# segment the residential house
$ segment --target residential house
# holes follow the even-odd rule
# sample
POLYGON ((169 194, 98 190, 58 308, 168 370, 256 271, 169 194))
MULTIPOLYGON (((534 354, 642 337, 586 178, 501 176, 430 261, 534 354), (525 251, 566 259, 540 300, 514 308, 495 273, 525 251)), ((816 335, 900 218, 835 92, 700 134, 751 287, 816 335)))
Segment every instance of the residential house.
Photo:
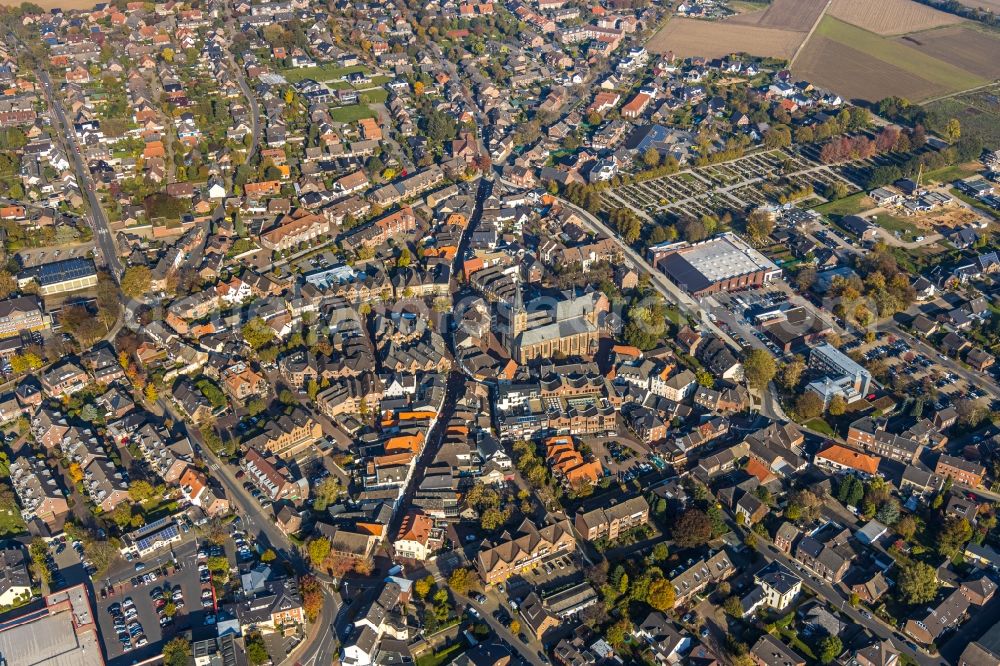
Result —
POLYGON ((621 534, 631 528, 648 523, 649 517, 649 504, 643 496, 638 496, 604 508, 597 508, 590 511, 577 513, 574 524, 577 531, 585 540, 592 541, 603 538, 613 542, 621 534))
POLYGON ((540 528, 526 518, 512 535, 506 532, 494 543, 489 540, 483 542, 475 560, 475 564, 480 575, 486 584, 491 585, 501 582, 521 571, 537 566, 543 558, 559 552, 569 553, 575 550, 576 544, 569 521, 564 520, 540 528))

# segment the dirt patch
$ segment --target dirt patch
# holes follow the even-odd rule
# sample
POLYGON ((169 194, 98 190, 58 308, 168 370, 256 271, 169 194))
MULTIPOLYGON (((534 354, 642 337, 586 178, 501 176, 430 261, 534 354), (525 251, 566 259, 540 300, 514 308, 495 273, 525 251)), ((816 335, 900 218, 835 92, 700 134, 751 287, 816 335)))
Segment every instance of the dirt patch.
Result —
POLYGON ((799 55, 793 67, 794 74, 823 87, 828 88, 849 99, 876 101, 888 96, 898 96, 913 100, 919 100, 945 93, 948 89, 867 54, 815 33, 799 55))
POLYGON ((843 21, 881 35, 899 35, 933 28, 961 23, 961 18, 909 0, 833 0, 827 13, 843 21))
POLYGON ((918 226, 929 229, 940 227, 956 228, 966 226, 972 224, 977 224, 981 221, 982 216, 962 206, 950 206, 934 212, 925 216, 915 216, 914 223, 918 226))
POLYGON ((950 26, 913 35, 908 35, 898 39, 905 45, 979 76, 990 79, 1000 78, 1000 40, 989 34, 964 26, 950 26))
POLYGON ((742 14, 724 19, 725 23, 771 28, 801 32, 808 32, 827 6, 827 0, 774 0, 766 9, 742 14))
POLYGON ((671 51, 679 57, 701 56, 708 58, 715 58, 741 52, 759 56, 790 58, 805 37, 805 33, 739 24, 728 21, 704 21, 693 19, 675 18, 670 21, 648 42, 647 47, 651 52, 660 53, 671 51))

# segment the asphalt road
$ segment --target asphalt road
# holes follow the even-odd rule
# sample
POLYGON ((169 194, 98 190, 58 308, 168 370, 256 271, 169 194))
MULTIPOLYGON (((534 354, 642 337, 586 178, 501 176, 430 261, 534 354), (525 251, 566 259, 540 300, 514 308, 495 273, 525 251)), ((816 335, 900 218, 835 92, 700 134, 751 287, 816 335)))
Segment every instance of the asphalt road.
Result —
MULTIPOLYGON (((201 455, 208 461, 212 476, 221 483, 237 514, 241 516, 243 529, 256 536, 257 541, 265 541, 292 565, 298 575, 310 572, 305 560, 288 538, 278 529, 274 521, 247 492, 236 478, 232 469, 220 459, 205 445, 198 431, 188 427, 182 416, 176 412, 168 401, 161 397, 157 403, 178 423, 184 423, 189 436, 196 445, 201 455)), ((324 602, 322 611, 316 621, 310 625, 306 638, 286 662, 294 661, 303 664, 330 664, 337 644, 330 636, 330 629, 339 609, 338 598, 324 585, 324 602)), ((324 576, 316 574, 322 581, 324 576)))
POLYGON ((779 552, 774 551, 771 544, 759 538, 755 548, 767 562, 778 561, 802 578, 803 584, 825 600, 830 607, 839 611, 848 617, 855 623, 863 626, 879 638, 890 640, 896 649, 905 653, 923 666, 946 666, 947 662, 939 658, 932 657, 922 652, 910 650, 895 634, 895 630, 871 615, 866 617, 850 605, 847 598, 827 583, 813 579, 807 570, 803 572, 798 571, 799 564, 779 552))
POLYGON ((67 121, 62 103, 57 94, 53 91, 51 78, 43 68, 38 73, 50 105, 54 111, 56 129, 60 132, 69 148, 70 158, 74 167, 78 185, 88 200, 95 237, 95 241, 103 256, 105 265, 116 280, 120 280, 123 273, 123 267, 118 255, 108 220, 96 196, 95 186, 88 169, 82 158, 71 124, 67 121))
MULTIPOLYGON (((243 70, 236 62, 227 45, 225 51, 229 63, 235 74, 239 87, 246 98, 251 111, 252 144, 246 158, 246 163, 251 164, 259 148, 262 128, 259 106, 254 94, 246 82, 243 70)), ((232 15, 232 9, 233 3, 225 2, 224 4, 227 14, 226 29, 229 35, 238 33, 235 19, 232 15)))

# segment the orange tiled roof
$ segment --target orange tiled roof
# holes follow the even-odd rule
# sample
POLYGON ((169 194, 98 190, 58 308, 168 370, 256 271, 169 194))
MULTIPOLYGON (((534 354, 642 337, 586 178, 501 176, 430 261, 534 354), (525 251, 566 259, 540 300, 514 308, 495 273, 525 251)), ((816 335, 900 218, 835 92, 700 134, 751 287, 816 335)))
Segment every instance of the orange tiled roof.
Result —
POLYGON ((876 474, 881 458, 877 456, 865 454, 855 450, 839 445, 833 444, 816 455, 838 464, 870 474, 876 474))

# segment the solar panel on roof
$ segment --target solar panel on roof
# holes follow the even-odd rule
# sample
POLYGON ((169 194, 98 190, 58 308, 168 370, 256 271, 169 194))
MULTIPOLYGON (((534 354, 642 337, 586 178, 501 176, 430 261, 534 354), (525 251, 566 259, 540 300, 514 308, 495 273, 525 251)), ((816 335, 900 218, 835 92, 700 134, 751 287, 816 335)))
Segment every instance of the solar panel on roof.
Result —
POLYGON ((29 276, 34 276, 42 286, 90 276, 97 272, 92 260, 80 258, 73 258, 44 264, 25 271, 29 276))
POLYGON ((143 538, 136 542, 137 548, 141 553, 154 547, 157 542, 167 541, 179 536, 179 531, 176 524, 172 524, 161 531, 149 536, 143 538))

